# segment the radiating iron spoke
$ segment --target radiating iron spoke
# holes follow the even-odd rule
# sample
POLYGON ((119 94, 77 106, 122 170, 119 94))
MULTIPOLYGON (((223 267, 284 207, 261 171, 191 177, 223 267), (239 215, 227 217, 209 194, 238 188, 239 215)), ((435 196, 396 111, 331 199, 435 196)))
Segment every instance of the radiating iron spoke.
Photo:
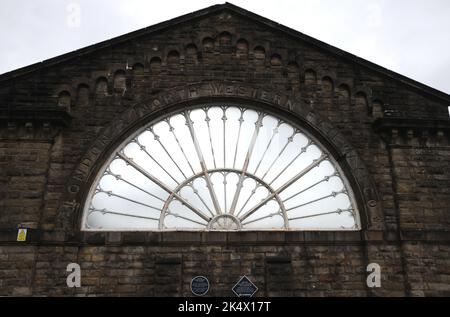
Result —
POLYGON ((103 214, 111 214, 129 217, 146 219, 150 220, 159 221, 159 220, 160 219, 151 217, 145 216, 135 215, 127 213, 122 212, 118 212, 110 211, 106 209, 100 209, 90 208, 89 210, 92 212, 99 212, 103 214))
POLYGON ((168 118, 166 122, 167 122, 169 126, 169 130, 173 136, 176 141, 176 142, 184 157, 184 158, 188 164, 193 174, 195 174, 195 172, 189 160, 186 155, 184 150, 179 141, 177 135, 176 137, 175 129, 171 124, 169 119, 168 118))
MULTIPOLYGON (((178 139, 175 132, 175 128, 171 125, 170 120, 167 120, 168 126, 169 124, 169 129, 172 134, 174 137, 178 146, 182 153, 193 174, 196 174, 185 152, 178 139)), ((194 184, 195 183, 191 183, 191 187, 196 195, 201 201, 208 211, 210 212, 213 217, 215 216, 212 212, 208 205, 207 205, 203 199, 198 193, 198 191, 194 184)))
POLYGON ((295 182, 302 177, 312 169, 320 164, 323 160, 327 158, 327 155, 323 154, 322 155, 319 159, 315 160, 307 167, 302 171, 295 176, 290 180, 283 185, 277 190, 259 203, 248 211, 244 215, 239 218, 241 222, 247 218, 251 215, 257 210, 261 207, 265 205, 265 204, 276 196, 278 195, 295 182))
POLYGON ((256 222, 264 219, 271 218, 275 216, 280 216, 280 211, 277 211, 279 212, 269 214, 265 216, 260 217, 249 221, 245 222, 242 223, 242 226, 248 225, 248 224, 256 222))
POLYGON ((215 161, 214 147, 213 147, 211 131, 210 124, 210 120, 211 120, 208 115, 208 110, 205 110, 206 114, 205 120, 207 123, 208 133, 210 145, 210 148, 213 160, 214 166, 214 168, 217 168, 216 159, 215 161))
MULTIPOLYGON (((226 123, 227 119, 226 114, 226 107, 222 107, 223 113, 222 121, 223 123, 223 166, 225 169, 226 165, 226 123)), ((226 207, 224 211, 225 213, 226 211, 226 207)))
POLYGON ((325 176, 324 178, 304 189, 299 192, 296 193, 283 200, 283 203, 285 203, 295 197, 307 191, 324 182, 328 182, 332 177, 335 177, 339 175, 336 173, 333 174, 328 176, 325 176))
POLYGON ((262 187, 262 185, 257 183, 255 186, 255 187, 251 192, 251 194, 247 199, 236 215, 236 217, 238 217, 244 209, 248 203, 255 194, 257 189, 260 187, 262 187))
POLYGON ((223 179, 224 193, 224 211, 226 214, 227 208, 227 182, 226 178, 228 174, 226 173, 221 174, 223 175, 223 179))
POLYGON ((169 212, 165 215, 171 215, 177 218, 180 218, 190 222, 198 224, 204 226, 206 226, 207 223, 202 223, 197 221, 180 215, 176 213, 170 212, 169 212))
POLYGON ((179 183, 161 164, 147 151, 145 146, 140 144, 138 140, 136 139, 135 139, 131 141, 135 143, 139 146, 141 151, 142 151, 154 161, 167 175, 178 185, 179 183))
POLYGON ((255 127, 251 141, 248 148, 241 174, 240 173, 238 184, 235 192, 229 214, 233 215, 235 211, 237 203, 239 198, 243 183, 250 161, 256 142, 260 129, 262 126, 262 121, 264 117, 263 112, 259 113, 257 121, 255 123, 255 127))
POLYGON ((321 197, 304 203, 290 208, 287 208, 286 211, 288 211, 296 209, 313 203, 326 199, 331 197, 335 197, 340 194, 345 194, 346 192, 345 188, 344 190, 343 190, 339 192, 332 192, 332 193, 321 197))
POLYGON ((267 170, 262 177, 262 179, 264 179, 274 165, 284 152, 289 145, 289 144, 293 142, 294 136, 299 132, 296 130, 294 130, 293 134, 289 137, 287 141, 277 156, 272 162, 267 170))
POLYGON ((173 192, 170 188, 152 175, 146 171, 132 160, 123 154, 119 152, 117 155, 126 162, 157 185, 167 192, 175 197, 183 204, 203 219, 209 222, 209 218, 199 210, 190 204, 183 198, 178 194, 173 192))
POLYGON ((239 144, 241 132, 242 125, 244 121, 243 117, 244 111, 243 109, 239 109, 241 114, 239 120, 238 118, 239 124, 238 135, 235 148, 235 151, 233 163, 233 170, 235 167, 237 155, 237 152, 239 144))
POLYGON ((186 120, 186 123, 189 129, 193 143, 197 153, 198 157, 207 185, 210 194, 217 214, 221 214, 222 212, 215 192, 208 171, 202 152, 193 127, 193 124, 189 116, 189 112, 184 112, 184 116, 186 120))
POLYGON ((199 199, 203 204, 205 207, 210 213, 213 217, 215 216, 211 209, 209 207, 204 200, 199 194, 197 189, 195 188, 193 183, 191 183, 190 187, 191 187, 194 193, 199 199))
POLYGON ((159 136, 155 133, 154 132, 152 128, 149 128, 148 131, 149 131, 154 135, 154 139, 158 142, 163 149, 164 151, 170 159, 180 172, 183 176, 185 178, 187 177, 179 166, 175 161, 171 154, 169 152, 161 141, 159 136))
POLYGON ((115 174, 109 169, 107 169, 107 170, 105 173, 110 175, 114 177, 118 180, 122 181, 139 190, 160 201, 164 203, 166 201, 162 199, 138 186, 130 182, 119 175, 115 174))
POLYGON ((315 217, 332 214, 340 214, 344 212, 351 212, 353 215, 354 209, 350 208, 351 209, 339 209, 334 211, 328 212, 319 213, 308 215, 291 218, 288 218, 290 221, 302 219, 315 217))
POLYGON ((138 201, 125 197, 121 195, 115 194, 114 192, 110 191, 105 191, 99 187, 98 186, 97 193, 104 193, 108 195, 108 196, 112 196, 117 197, 121 199, 129 201, 133 203, 141 205, 159 211, 161 210, 161 208, 155 207, 138 201))
POLYGON ((269 184, 271 185, 287 170, 302 154, 306 153, 307 150, 309 146, 310 146, 314 143, 310 140, 306 146, 301 148, 300 152, 283 168, 281 172, 279 172, 276 176, 269 184))
POLYGON ((279 119, 277 127, 274 130, 272 134, 271 138, 268 143, 265 150, 258 163, 253 174, 256 174, 265 156, 268 151, 275 136, 278 134, 279 130, 280 127, 283 122, 284 121, 280 120, 279 119))

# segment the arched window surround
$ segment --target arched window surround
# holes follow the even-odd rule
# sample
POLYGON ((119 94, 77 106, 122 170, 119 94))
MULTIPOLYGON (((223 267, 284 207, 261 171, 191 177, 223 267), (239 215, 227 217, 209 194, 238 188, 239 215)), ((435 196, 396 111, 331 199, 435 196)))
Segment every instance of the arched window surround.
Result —
MULTIPOLYGON (((343 175, 346 182, 345 186, 352 189, 350 191, 352 196, 351 198, 352 202, 356 208, 357 221, 357 227, 353 230, 358 230, 364 227, 364 218, 359 216, 363 212, 359 206, 358 191, 354 184, 351 173, 345 164, 333 149, 332 144, 322 136, 314 129, 309 126, 308 122, 284 110, 276 109, 272 106, 257 102, 237 102, 225 97, 224 102, 215 101, 208 104, 212 105, 216 105, 225 103, 229 105, 242 106, 243 104, 246 108, 258 111, 263 111, 270 115, 275 115, 292 125, 301 127, 304 132, 313 140, 322 146, 335 161, 339 163, 337 166, 341 175, 343 175)), ((150 125, 156 122, 163 116, 172 115, 176 113, 181 109, 186 110, 190 110, 201 107, 202 103, 194 103, 179 105, 159 111, 157 115, 151 116, 151 120, 145 120, 138 125, 142 126, 133 132, 124 132, 121 140, 116 142, 111 148, 113 151, 119 143, 121 146, 129 140, 133 135, 137 135, 143 129, 142 125, 150 125)), ((131 231, 124 229, 89 229, 83 227, 85 221, 83 218, 82 230, 91 231, 131 231)), ((339 231, 338 228, 329 229, 311 228, 304 230, 296 228, 287 230, 300 231, 319 231, 323 230, 330 231, 339 231)), ((100 175, 102 175, 102 168, 105 166, 97 166, 98 174, 93 183, 95 183, 100 175)), ((143 228, 136 228, 132 231, 159 231, 153 229, 143 228)), ((97 165, 102 165, 116 154, 111 152, 108 158, 97 165)), ((249 229, 249 231, 264 231, 266 230, 277 231, 277 229, 249 229)), ((90 194, 87 194, 85 198, 88 198, 90 194)), ((189 231, 189 229, 183 229, 183 231, 189 231)))

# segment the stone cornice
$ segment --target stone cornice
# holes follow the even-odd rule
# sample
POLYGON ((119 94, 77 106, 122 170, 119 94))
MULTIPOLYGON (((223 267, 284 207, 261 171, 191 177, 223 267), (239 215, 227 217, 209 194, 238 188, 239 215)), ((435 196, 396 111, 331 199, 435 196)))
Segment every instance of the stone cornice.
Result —
POLYGON ((63 109, 53 108, 20 108, 18 109, 0 109, 0 122, 27 122, 36 123, 47 122, 55 126, 67 126, 70 124, 72 117, 67 111, 63 109))
POLYGON ((450 131, 450 118, 425 118, 391 117, 384 117, 376 120, 373 124, 374 129, 377 131, 389 130, 394 129, 419 130, 433 130, 450 131))
MULTIPOLYGON (((398 237, 396 232, 392 232, 376 230, 358 231, 254 231, 232 232, 198 232, 192 231, 178 232, 79 232, 72 234, 61 230, 55 231, 49 231, 37 229, 28 229, 27 242, 17 242, 17 229, 0 229, 0 245, 71 245, 75 246, 94 245, 116 246, 120 245, 179 246, 196 244, 197 245, 288 245, 292 244, 319 245, 348 245, 368 243, 398 243, 398 237)), ((450 231, 420 230, 401 230, 400 240, 404 242, 413 242, 417 241, 431 243, 450 243, 450 231)))

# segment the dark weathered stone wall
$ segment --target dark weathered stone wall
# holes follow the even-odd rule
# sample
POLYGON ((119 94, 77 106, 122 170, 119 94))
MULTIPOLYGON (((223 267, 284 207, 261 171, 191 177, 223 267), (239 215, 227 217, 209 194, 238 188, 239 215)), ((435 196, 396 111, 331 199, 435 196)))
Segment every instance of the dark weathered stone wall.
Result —
POLYGON ((212 285, 210 295, 231 295, 231 288, 241 275, 248 275, 260 288, 259 295, 324 296, 367 296, 450 295, 450 125, 447 100, 363 65, 359 61, 323 49, 305 40, 298 39, 230 10, 224 10, 102 48, 96 49, 28 73, 3 77, 0 83, 0 295, 189 295, 189 280, 197 274, 208 275, 212 285), (219 234, 209 233, 84 233, 79 230, 80 205, 91 176, 110 147, 133 129, 133 122, 144 121, 177 104, 216 100, 236 97, 243 101, 254 102, 290 113, 313 127, 342 157, 348 173, 354 176, 361 198, 362 217, 366 219, 363 231, 356 233, 311 232, 219 234), (69 290, 65 284, 67 263, 78 262, 82 268, 82 288, 69 290), (369 290, 366 285, 366 265, 373 262, 380 264, 382 271, 382 288, 369 290), (29 228, 28 242, 15 242, 18 226, 29 228))
POLYGON ((325 235, 318 242, 317 237, 306 237, 301 241, 287 235, 287 241, 275 235, 268 240, 261 241, 255 233, 232 236, 221 234, 200 238, 183 234, 177 236, 171 235, 168 242, 151 236, 151 242, 134 238, 134 243, 125 241, 112 243, 108 240, 81 246, 67 244, 32 246, 2 246, 0 255, 6 259, 2 261, 2 295, 84 295, 88 294, 101 295, 190 296, 189 284, 192 277, 202 274, 209 278, 211 285, 210 296, 232 296, 231 288, 242 275, 247 275, 259 288, 258 296, 366 296, 374 294, 404 296, 402 269, 398 257, 398 247, 381 244, 372 246, 377 255, 376 260, 383 267, 382 288, 375 292, 366 287, 367 263, 364 244, 355 237, 347 236, 345 241, 334 239, 333 235, 325 235), (80 263, 82 288, 70 288, 66 287, 66 265, 73 262, 80 263))

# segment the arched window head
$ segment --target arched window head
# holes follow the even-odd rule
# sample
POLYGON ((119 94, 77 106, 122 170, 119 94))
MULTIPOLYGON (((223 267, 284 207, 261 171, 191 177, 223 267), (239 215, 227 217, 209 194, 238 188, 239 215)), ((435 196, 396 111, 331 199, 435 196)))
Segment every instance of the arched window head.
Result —
POLYGON ((299 79, 299 67, 297 63, 292 61, 288 63, 287 68, 288 78, 295 81, 299 79))
POLYGON ((358 230, 360 226, 358 211, 350 186, 337 163, 329 152, 303 128, 262 110, 234 104, 206 104, 195 108, 186 108, 151 122, 133 134, 117 148, 103 166, 93 183, 85 203, 82 226, 84 230, 147 230, 151 231, 190 230, 221 230, 228 231, 251 230, 358 230))
POLYGON ((261 61, 265 59, 265 49, 261 46, 256 46, 254 49, 254 56, 257 61, 261 61))
POLYGON ((249 46, 247 41, 244 39, 239 39, 236 44, 236 53, 238 57, 241 56, 245 56, 248 54, 248 50, 249 46))
POLYGON ((59 93, 58 98, 58 103, 57 101, 58 106, 67 110, 68 111, 70 111, 71 101, 71 96, 69 92, 67 91, 63 91, 59 93))
POLYGON ((108 82, 106 78, 107 77, 99 77, 96 82, 95 92, 96 96, 106 96, 108 93, 108 82))
POLYGON ((135 63, 132 67, 134 74, 143 74, 144 72, 144 65, 141 63, 135 63))
POLYGON ((167 56, 167 64, 172 65, 178 64, 180 61, 180 55, 178 51, 174 50, 173 50, 169 52, 167 56))
POLYGON ((281 66, 282 64, 282 60, 280 55, 278 54, 273 54, 271 58, 271 65, 274 66, 281 66))
POLYGON ((161 71, 161 65, 162 63, 160 57, 153 57, 150 61, 150 69, 153 74, 159 74, 161 71))
POLYGON ((219 34, 219 44, 222 46, 229 46, 231 45, 232 37, 230 33, 225 31, 219 34))
POLYGON ((119 71, 116 71, 114 76, 113 85, 115 91, 122 91, 126 90, 126 76, 125 71, 121 70, 117 70, 119 71))
POLYGON ((314 70, 308 69, 309 70, 305 70, 305 84, 309 85, 313 85, 317 83, 317 78, 316 74, 314 70))
POLYGON ((186 55, 185 60, 187 64, 196 64, 198 61, 198 51, 196 45, 191 43, 186 46, 186 55))
POLYGON ((207 37, 205 38, 204 38, 202 42, 204 50, 209 51, 213 50, 214 46, 214 41, 211 37, 207 37))

